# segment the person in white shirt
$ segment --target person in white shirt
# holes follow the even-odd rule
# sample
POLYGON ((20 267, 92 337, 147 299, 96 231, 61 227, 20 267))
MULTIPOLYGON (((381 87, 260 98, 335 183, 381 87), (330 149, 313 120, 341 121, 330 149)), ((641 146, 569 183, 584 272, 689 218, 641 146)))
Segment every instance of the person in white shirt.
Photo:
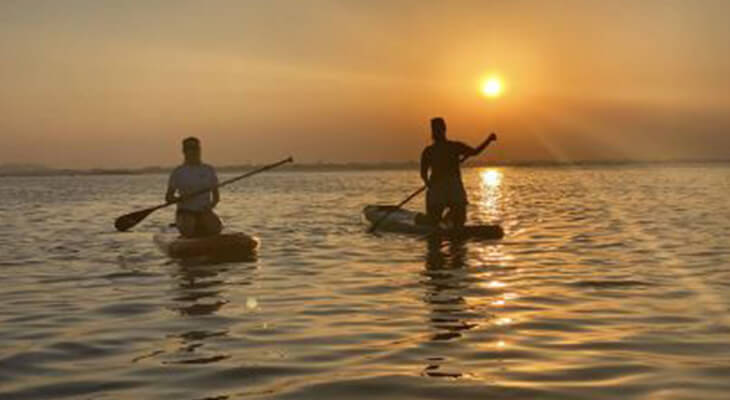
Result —
POLYGON ((176 221, 177 228, 183 237, 202 237, 215 235, 220 233, 222 229, 222 224, 218 216, 213 212, 213 208, 218 204, 220 197, 217 186, 218 181, 215 169, 211 166, 202 162, 200 140, 194 137, 188 137, 182 141, 182 145, 184 157, 184 163, 173 170, 169 178, 168 186, 165 198, 167 202, 175 201, 179 196, 185 199, 177 204, 176 221), (210 191, 189 198, 185 198, 194 192, 212 187, 210 191))

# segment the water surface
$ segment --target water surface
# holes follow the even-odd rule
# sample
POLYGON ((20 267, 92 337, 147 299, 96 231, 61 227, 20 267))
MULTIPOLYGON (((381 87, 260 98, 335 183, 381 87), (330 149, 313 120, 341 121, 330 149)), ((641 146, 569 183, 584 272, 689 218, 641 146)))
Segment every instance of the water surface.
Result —
MULTIPOLYGON (((389 171, 265 174, 225 188, 219 211, 229 228, 256 234, 263 242, 256 261, 215 264, 180 263, 167 259, 154 247, 151 236, 172 219, 172 210, 158 211, 129 233, 115 233, 112 223, 115 216, 160 203, 166 179, 163 175, 0 178, 0 354, 0 399, 349 399, 368 398, 391 399, 727 399, 730 392, 730 209, 730 168, 726 165, 681 165, 642 167, 468 169, 465 174, 470 199, 469 218, 472 223, 501 223, 507 234, 502 241, 433 244, 417 238, 392 234, 368 235, 358 212, 367 203, 396 203, 420 185, 416 171, 389 171)), ((409 206, 423 208, 421 198, 409 206)))

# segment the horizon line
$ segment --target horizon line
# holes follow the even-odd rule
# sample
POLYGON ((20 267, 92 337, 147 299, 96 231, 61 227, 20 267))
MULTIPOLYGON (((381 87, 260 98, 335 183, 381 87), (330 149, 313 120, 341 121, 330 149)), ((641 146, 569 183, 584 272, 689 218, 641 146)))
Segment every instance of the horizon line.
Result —
MULTIPOLYGON (((549 167, 617 165, 644 165, 673 164, 730 163, 730 158, 683 158, 681 159, 651 160, 616 159, 563 161, 553 160, 521 160, 492 162, 477 160, 467 162, 463 168, 486 167, 549 167)), ((0 177, 87 175, 136 175, 168 173, 177 166, 151 166, 132 168, 62 168, 50 167, 38 164, 20 163, 6 163, 0 165, 0 177)), ((333 162, 317 161, 284 166, 279 170, 292 172, 321 171, 396 170, 410 169, 418 167, 419 161, 352 162, 333 162)), ((215 168, 221 172, 233 172, 246 170, 258 167, 265 164, 254 163, 244 164, 223 165, 215 168)))

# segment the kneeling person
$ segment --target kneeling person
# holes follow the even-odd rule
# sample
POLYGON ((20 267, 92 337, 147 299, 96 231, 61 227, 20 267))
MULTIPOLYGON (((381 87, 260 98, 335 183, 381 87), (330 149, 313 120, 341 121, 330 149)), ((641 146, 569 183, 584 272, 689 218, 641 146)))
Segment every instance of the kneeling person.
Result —
POLYGON ((176 194, 185 199, 177 204, 176 221, 177 228, 183 237, 201 237, 219 234, 222 229, 222 224, 217 215, 213 212, 213 208, 218 204, 220 198, 218 188, 214 187, 218 184, 216 172, 212 166, 202 163, 200 140, 194 137, 187 137, 182 143, 184 158, 184 163, 173 170, 169 178, 168 186, 165 198, 167 202, 173 201, 177 198, 176 194), (213 188, 209 191, 187 198, 191 194, 207 188, 213 188))
POLYGON ((427 222, 437 226, 441 223, 444 211, 448 209, 447 219, 452 228, 459 230, 464 226, 466 219, 467 198, 461 175, 460 166, 462 159, 480 154, 491 142, 497 139, 496 134, 492 133, 488 138, 475 149, 461 142, 446 140, 446 124, 443 118, 438 117, 431 119, 432 137, 433 143, 423 150, 421 160, 421 177, 428 189, 426 196, 426 206, 427 222))

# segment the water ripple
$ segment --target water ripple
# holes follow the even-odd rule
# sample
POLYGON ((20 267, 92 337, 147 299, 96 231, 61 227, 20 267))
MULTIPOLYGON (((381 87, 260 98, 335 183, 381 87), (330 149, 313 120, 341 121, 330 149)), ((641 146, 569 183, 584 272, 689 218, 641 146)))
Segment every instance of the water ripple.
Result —
MULTIPOLYGON (((508 236, 500 241, 433 244, 417 238, 392 234, 368 235, 358 213, 365 203, 395 203, 421 182, 414 171, 271 173, 225 188, 219 211, 229 228, 254 233, 263 241, 257 258, 240 262, 168 261, 154 246, 150 237, 173 218, 171 209, 156 212, 129 233, 114 233, 111 222, 115 216, 160 202, 166 176, 0 178, 0 269, 6 282, 0 289, 0 399, 241 399, 245 398, 514 399, 725 399, 730 391, 729 297, 730 211, 726 206, 730 171, 727 166, 469 169, 465 173, 471 223, 501 223, 508 236)), ((423 208, 422 197, 409 207, 423 208)))

